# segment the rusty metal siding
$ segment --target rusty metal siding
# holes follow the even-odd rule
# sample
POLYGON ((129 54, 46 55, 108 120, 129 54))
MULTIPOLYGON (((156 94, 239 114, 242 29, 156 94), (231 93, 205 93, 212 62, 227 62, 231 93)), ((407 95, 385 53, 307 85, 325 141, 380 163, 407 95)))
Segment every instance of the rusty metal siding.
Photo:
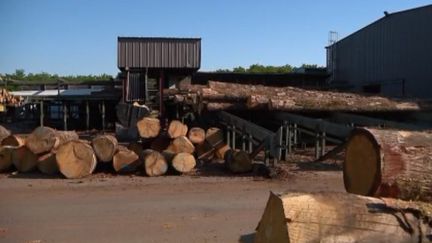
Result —
POLYGON ((359 89, 365 85, 373 83, 381 85, 383 94, 391 96, 401 96, 403 81, 405 82, 405 95, 427 98, 432 98, 432 5, 419 8, 395 13, 382 18, 334 44, 328 48, 328 58, 334 61, 329 61, 334 67, 329 66, 329 71, 333 71, 333 81, 344 81, 354 85, 359 89))
POLYGON ((130 68, 175 68, 198 69, 200 68, 201 58, 201 39, 195 38, 142 38, 118 37, 118 67, 122 69, 127 67, 130 68))
POLYGON ((142 73, 136 73, 133 72, 129 73, 129 80, 127 81, 126 94, 126 101, 140 101, 145 100, 145 91, 144 74, 142 73))

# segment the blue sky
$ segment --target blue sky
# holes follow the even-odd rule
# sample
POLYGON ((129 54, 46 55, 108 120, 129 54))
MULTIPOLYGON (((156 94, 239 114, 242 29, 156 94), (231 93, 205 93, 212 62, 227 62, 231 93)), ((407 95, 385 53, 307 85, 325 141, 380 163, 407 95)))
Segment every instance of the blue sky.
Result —
POLYGON ((117 73, 117 36, 202 37, 202 70, 213 70, 238 66, 248 66, 255 63, 267 65, 280 65, 289 64, 297 66, 303 63, 325 65, 325 47, 328 41, 328 31, 336 30, 341 38, 383 16, 383 11, 393 12, 430 4, 430 1, 414 0, 407 1, 397 0, 378 0, 348 1, 344 0, 308 1, 278 1, 274 0, 258 1, 253 0, 245 1, 226 0, 210 1, 198 0, 170 1, 156 0, 152 1, 66 0, 51 1, 45 0, 0 0, 0 73, 10 73, 19 68, 23 68, 28 72, 39 72, 44 71, 63 75, 108 73, 113 75, 117 73))

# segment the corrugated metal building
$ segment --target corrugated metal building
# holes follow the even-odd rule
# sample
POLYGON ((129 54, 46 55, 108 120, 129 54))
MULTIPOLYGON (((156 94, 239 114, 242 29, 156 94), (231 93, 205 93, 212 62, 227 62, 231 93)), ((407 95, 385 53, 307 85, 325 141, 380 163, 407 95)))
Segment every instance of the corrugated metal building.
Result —
POLYGON ((330 79, 331 83, 336 84, 346 83, 354 89, 374 93, 379 93, 390 96, 410 96, 422 98, 432 98, 432 4, 423 7, 392 13, 385 12, 384 17, 331 45, 327 47, 327 68, 332 75, 330 79))

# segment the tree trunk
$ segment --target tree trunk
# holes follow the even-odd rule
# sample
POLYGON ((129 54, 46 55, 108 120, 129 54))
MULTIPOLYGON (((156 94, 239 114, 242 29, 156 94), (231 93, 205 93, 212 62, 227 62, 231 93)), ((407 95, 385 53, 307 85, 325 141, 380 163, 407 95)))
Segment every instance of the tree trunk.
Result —
POLYGON ((139 159, 139 155, 123 146, 118 146, 118 150, 114 156, 113 159, 113 166, 115 171, 119 173, 129 173, 137 171, 138 168, 142 165, 142 161, 139 159))
POLYGON ((137 126, 140 137, 145 138, 153 138, 158 136, 161 129, 160 122, 157 118, 146 117, 137 122, 137 126))
POLYGON ((200 144, 204 142, 205 140, 205 133, 206 133, 204 129, 198 127, 194 127, 192 128, 191 128, 188 134, 188 137, 190 141, 194 144, 200 144))
POLYGON ((247 108, 246 104, 244 102, 240 103, 234 102, 210 102, 212 103, 207 103, 207 105, 206 106, 208 111, 213 111, 230 110, 246 110, 247 108))
POLYGON ((236 173, 243 173, 250 172, 252 169, 252 162, 250 158, 248 153, 244 151, 227 150, 224 155, 225 162, 227 167, 231 172, 236 173))
POLYGON ((431 204, 408 202, 397 200, 367 197, 344 193, 316 193, 312 194, 302 193, 291 193, 283 195, 278 195, 271 192, 261 219, 256 229, 255 242, 265 243, 278 242, 395 242, 428 242, 431 230, 430 220, 431 204))
POLYGON ((11 132, 7 129, 4 127, 0 125, 0 142, 2 142, 2 140, 11 135, 11 132))
POLYGON ((63 144, 59 146, 58 150, 56 152, 56 158, 59 168, 60 172, 67 178, 80 178, 85 177, 93 173, 94 169, 96 168, 97 160, 93 150, 90 145, 79 140, 74 140, 63 144))
POLYGON ((39 127, 38 127, 27 137, 26 142, 26 146, 35 154, 40 154, 42 153, 51 151, 58 142, 55 130, 49 127, 41 126, 39 127))
POLYGON ((173 140, 172 142, 167 149, 169 151, 173 153, 179 153, 183 152, 191 154, 194 153, 195 148, 193 144, 189 141, 187 137, 183 136, 180 136, 173 140))
POLYGON ((186 136, 188 131, 188 127, 184 124, 181 122, 177 120, 172 120, 169 125, 168 130, 168 134, 170 138, 177 138, 181 136, 186 136))
POLYGON ((39 156, 37 166, 39 171, 45 174, 52 175, 58 173, 59 171, 58 164, 57 166, 56 154, 52 152, 39 156))
POLYGON ((96 155, 100 162, 108 162, 112 161, 113 157, 117 150, 118 143, 117 139, 114 136, 110 135, 97 135, 92 141, 92 146, 96 155))
POLYGON ((224 142, 224 135, 222 130, 216 127, 212 127, 206 130, 206 141, 213 147, 217 147, 223 144, 224 142))
POLYGON ((22 137, 15 135, 9 135, 9 136, 5 138, 1 141, 1 145, 4 146, 8 146, 19 147, 24 145, 25 143, 25 139, 22 137))
POLYGON ((432 201, 432 134, 423 132, 398 131, 392 130, 362 129, 355 129, 352 133, 348 141, 346 150, 344 166, 344 181, 345 187, 348 192, 354 193, 362 195, 388 197, 392 197, 409 200, 415 200, 432 201))
POLYGON ((163 175, 167 172, 168 168, 168 164, 164 156, 160 153, 157 151, 148 149, 143 151, 144 165, 145 171, 148 176, 159 176, 163 175))
POLYGON ((3 146, 1 147, 0 148, 0 172, 3 172, 9 170, 9 169, 13 163, 12 162, 12 155, 15 148, 11 146, 3 146))
POLYGON ((35 169, 37 165, 37 159, 38 159, 37 155, 30 150, 30 149, 25 146, 20 146, 22 147, 17 147, 13 150, 12 155, 12 161, 16 169, 20 172, 29 172, 35 169))
POLYGON ((172 167, 177 171, 181 173, 186 173, 191 171, 195 168, 196 164, 196 160, 195 160, 194 156, 189 153, 177 153, 172 160, 172 167))
POLYGON ((231 150, 231 149, 228 145, 224 144, 224 145, 217 149, 216 149, 215 153, 215 157, 220 160, 224 160, 225 159, 225 155, 227 151, 231 150))

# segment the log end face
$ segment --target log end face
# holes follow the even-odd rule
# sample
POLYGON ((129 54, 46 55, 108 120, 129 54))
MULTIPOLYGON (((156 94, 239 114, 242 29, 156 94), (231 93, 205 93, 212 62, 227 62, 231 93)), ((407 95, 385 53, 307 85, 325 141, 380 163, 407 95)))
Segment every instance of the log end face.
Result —
POLYGON ((343 169, 344 171, 344 184, 347 192, 362 195, 373 195, 379 187, 381 170, 381 158, 379 145, 373 135, 367 129, 357 129, 352 132, 347 143, 344 165, 343 169))

